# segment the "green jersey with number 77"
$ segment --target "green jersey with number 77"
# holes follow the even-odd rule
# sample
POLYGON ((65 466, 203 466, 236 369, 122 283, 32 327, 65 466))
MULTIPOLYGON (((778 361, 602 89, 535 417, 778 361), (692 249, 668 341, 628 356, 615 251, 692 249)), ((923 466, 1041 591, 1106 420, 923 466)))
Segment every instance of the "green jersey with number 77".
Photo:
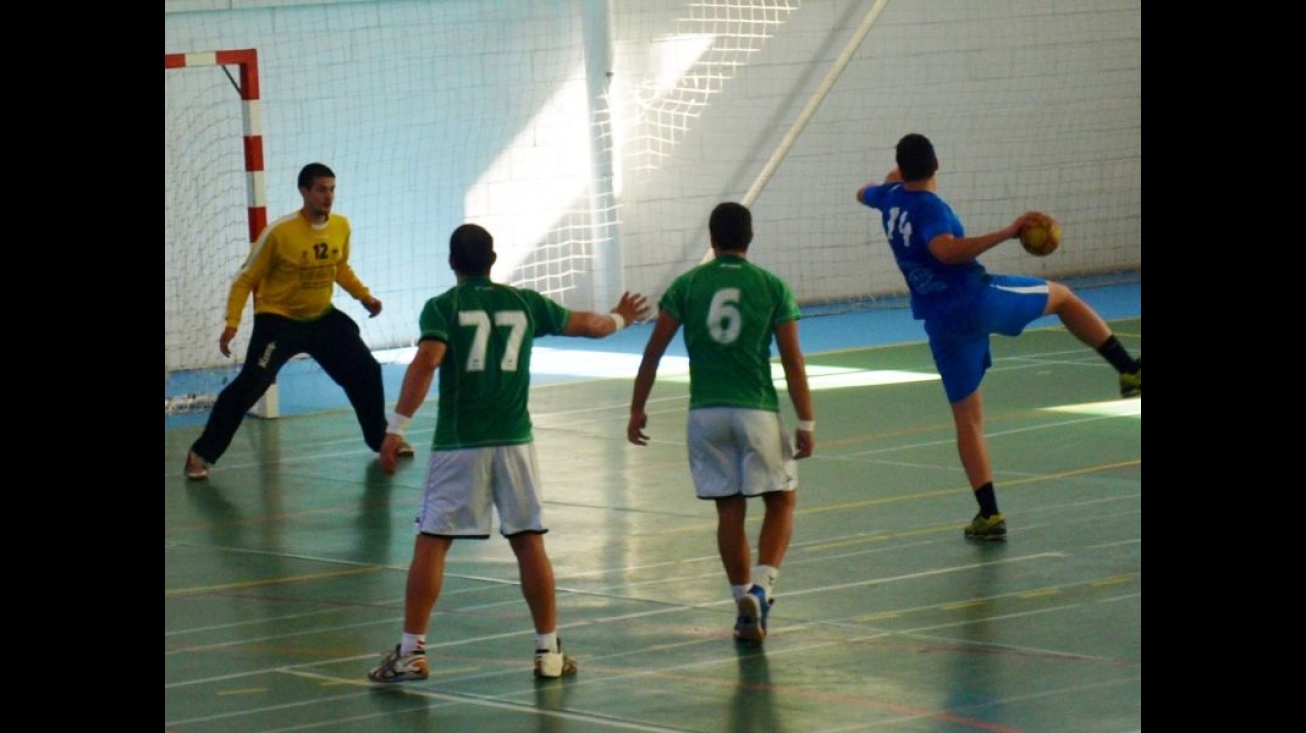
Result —
POLYGON ((532 424, 527 406, 530 382, 530 362, 534 338, 562 333, 571 315, 569 310, 537 292, 496 283, 485 277, 470 277, 425 304, 419 320, 421 338, 445 341, 448 350, 439 368, 438 414, 432 450, 453 450, 486 446, 524 444, 533 441, 532 424))

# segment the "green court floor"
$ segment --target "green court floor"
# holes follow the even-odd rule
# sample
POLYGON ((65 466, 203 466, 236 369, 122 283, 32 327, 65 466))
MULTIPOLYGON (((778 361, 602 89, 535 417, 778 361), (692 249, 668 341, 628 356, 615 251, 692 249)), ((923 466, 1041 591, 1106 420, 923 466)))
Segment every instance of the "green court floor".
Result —
MULTIPOLYGON (((181 474, 182 460, 200 425, 165 428, 165 730, 180 733, 267 733, 285 731, 470 733, 663 731, 832 733, 850 731, 1122 733, 1141 729, 1141 399, 1119 400, 1114 371, 1057 325, 993 341, 994 363, 984 385, 986 423, 1009 539, 999 543, 968 543, 961 531, 976 509, 956 455, 950 414, 923 342, 808 353, 818 423, 816 455, 802 462, 795 535, 779 580, 770 636, 762 647, 736 645, 730 636, 735 613, 715 549, 715 509, 693 497, 685 454, 686 382, 668 370, 652 392, 649 447, 630 446, 624 437, 631 378, 588 379, 537 386, 532 401, 559 597, 560 635, 582 667, 575 678, 538 682, 531 676, 532 631, 508 544, 500 538, 455 543, 428 639, 431 679, 391 686, 373 685, 364 675, 400 634, 406 570, 435 411, 428 402, 409 434, 419 453, 392 477, 382 475, 347 409, 247 421, 207 482, 188 482, 181 474)), ((1142 351, 1141 317, 1112 320, 1117 335, 1135 354, 1142 351)), ((749 506, 754 539, 761 513, 759 500, 749 506)), ((593 357, 577 349, 578 366, 593 357)))

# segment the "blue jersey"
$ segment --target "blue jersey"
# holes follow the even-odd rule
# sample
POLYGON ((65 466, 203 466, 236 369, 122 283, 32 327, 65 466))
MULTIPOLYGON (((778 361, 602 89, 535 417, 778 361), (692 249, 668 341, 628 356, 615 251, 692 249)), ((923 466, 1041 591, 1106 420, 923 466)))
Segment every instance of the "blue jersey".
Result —
POLYGON ((953 309, 963 307, 984 290, 985 268, 976 260, 958 264, 944 264, 929 251, 928 242, 937 235, 950 234, 958 239, 964 237, 964 229, 959 219, 945 201, 931 191, 907 191, 900 181, 868 187, 860 197, 862 203, 881 212, 883 227, 897 264, 910 290, 910 299, 913 317, 919 320, 928 320, 945 316, 953 309))

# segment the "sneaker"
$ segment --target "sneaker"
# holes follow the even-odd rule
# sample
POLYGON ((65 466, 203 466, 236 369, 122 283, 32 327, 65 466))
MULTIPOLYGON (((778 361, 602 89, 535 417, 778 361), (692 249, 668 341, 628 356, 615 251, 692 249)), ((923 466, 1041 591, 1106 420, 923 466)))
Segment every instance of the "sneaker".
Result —
POLYGON ((765 600, 765 592, 755 586, 759 593, 760 603, 762 611, 761 620, 761 627, 764 633, 769 633, 768 621, 771 608, 775 604, 775 599, 765 600))
POLYGON ((1120 386, 1120 394, 1122 398, 1141 397, 1141 356, 1136 361, 1138 368, 1135 372, 1121 374, 1119 378, 1120 386))
POLYGON ((773 602, 767 602, 764 589, 754 584, 748 592, 737 601, 738 616, 734 630, 734 636, 736 640, 756 643, 760 643, 765 639, 767 632, 767 623, 770 607, 773 602))
POLYGON ((193 480, 203 480, 208 478, 208 464, 199 456, 192 451, 188 451, 185 464, 184 471, 187 478, 193 480))
POLYGON ((399 682, 413 680, 425 680, 428 676, 428 667, 424 649, 417 649, 404 656, 400 657, 400 646, 396 645, 394 650, 386 654, 380 666, 370 671, 368 675, 369 679, 376 682, 399 682))
POLYGON ((415 451, 412 445, 405 441, 402 441, 396 453, 397 457, 412 457, 415 455, 415 451))
POLYGON ((969 525, 965 528, 964 532, 966 539, 991 540, 1004 540, 1007 533, 1004 515, 998 512, 985 519, 977 514, 969 525))
POLYGON ((546 650, 536 650, 534 661, 534 676, 538 678, 555 678, 574 675, 578 672, 578 666, 576 660, 572 657, 563 653, 559 641, 559 652, 550 652, 546 650))

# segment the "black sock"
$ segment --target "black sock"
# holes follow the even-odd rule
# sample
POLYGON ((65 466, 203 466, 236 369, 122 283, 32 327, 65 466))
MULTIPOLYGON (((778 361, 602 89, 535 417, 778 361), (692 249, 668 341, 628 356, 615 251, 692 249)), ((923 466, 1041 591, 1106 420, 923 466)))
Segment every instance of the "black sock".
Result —
POLYGON ((986 518, 998 513, 998 509, 996 499, 994 487, 992 482, 988 482, 975 491, 975 496, 979 504, 981 517, 986 518))
POLYGON ((1137 363, 1128 353, 1115 336, 1111 334, 1106 341, 1097 348, 1097 352, 1102 356, 1120 373, 1133 373, 1139 370, 1137 363))

